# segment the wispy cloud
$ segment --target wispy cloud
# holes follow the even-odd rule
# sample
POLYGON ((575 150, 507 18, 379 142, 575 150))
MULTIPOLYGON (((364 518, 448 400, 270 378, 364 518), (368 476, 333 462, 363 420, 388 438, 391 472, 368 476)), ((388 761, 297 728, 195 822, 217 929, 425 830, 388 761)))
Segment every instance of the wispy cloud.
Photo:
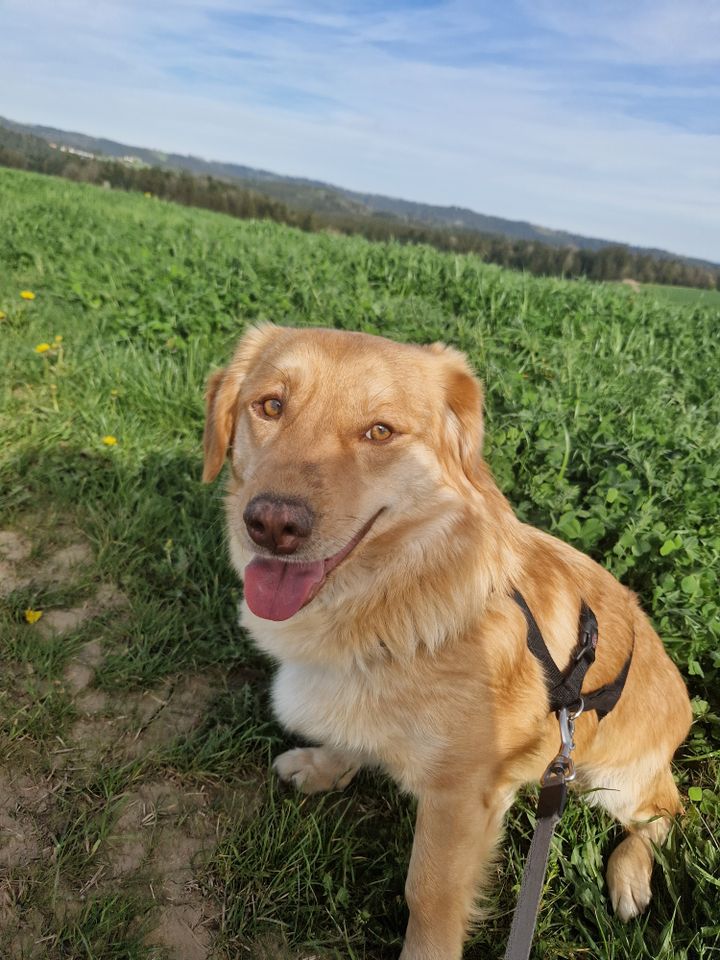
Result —
POLYGON ((691 66, 717 65, 720 60, 720 5, 714 0, 638 0, 628 3, 623 0, 597 0, 592 4, 580 4, 572 0, 525 0, 527 12, 555 33, 572 41, 575 55, 605 62, 687 68, 691 66))
POLYGON ((663 0, 641 0, 634 6, 603 0, 586 9, 568 0, 524 0, 497 6, 453 0, 437 3, 311 0, 302 3, 211 0, 201 6, 193 0, 106 0, 89 6, 84 0, 6 0, 0 16, 0 57, 6 82, 0 90, 0 113, 140 144, 202 155, 423 201, 464 205, 485 212, 720 260, 720 89, 717 80, 720 22, 715 3, 693 0, 679 6, 663 0))

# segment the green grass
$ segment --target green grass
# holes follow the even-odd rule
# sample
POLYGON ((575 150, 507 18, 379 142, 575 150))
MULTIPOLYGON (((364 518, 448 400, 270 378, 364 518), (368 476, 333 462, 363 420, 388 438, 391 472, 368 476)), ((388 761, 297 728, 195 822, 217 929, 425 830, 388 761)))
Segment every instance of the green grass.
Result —
MULTIPOLYGON (((272 671, 236 626, 237 585, 224 551, 221 487, 201 487, 202 393, 207 373, 225 360, 244 325, 258 319, 365 330, 409 341, 445 340, 467 352, 487 388, 487 459, 520 515, 591 553, 637 591, 690 685, 697 720, 675 767, 682 792, 695 788, 656 869, 653 905, 643 919, 623 927, 609 913, 602 866, 619 835, 613 824, 577 801, 571 804, 558 833, 538 927, 537 956, 544 958, 712 958, 720 955, 720 927, 717 914, 720 697, 718 593, 720 450, 717 342, 720 308, 711 295, 686 304, 588 283, 535 279, 432 250, 305 233, 267 223, 241 222, 148 199, 0 169, 0 525, 29 532, 39 563, 67 524, 91 544, 94 560, 75 583, 52 587, 38 581, 9 595, 0 609, 0 748, 11 764, 58 787, 36 817, 51 857, 15 869, 9 882, 21 916, 36 916, 46 957, 156 957, 143 939, 158 909, 141 878, 87 890, 80 908, 63 915, 57 904, 91 883, 126 796, 141 784, 164 778, 188 792, 207 789, 218 828, 212 855, 201 871, 203 896, 218 904, 215 956, 385 958, 397 956, 406 919, 402 888, 411 844, 413 805, 381 777, 364 775, 343 794, 305 800, 279 789, 269 776, 269 759, 288 742, 269 714, 268 686, 272 671), (115 705, 197 672, 217 679, 199 723, 133 760, 107 749, 92 762, 56 769, 58 743, 71 740, 80 707, 62 677, 76 650, 98 636, 104 653, 93 687, 115 705), (22 612, 82 603, 101 582, 118 584, 129 601, 122 615, 105 614, 61 640, 43 642, 22 612)), ((467 957, 501 957, 531 832, 532 808, 526 797, 512 812, 487 920, 468 947, 467 957)))
POLYGON ((661 302, 667 302, 675 305, 704 306, 720 310, 720 290, 707 290, 688 287, 653 284, 643 284, 642 289, 656 297, 661 302))
MULTIPOLYGON (((664 284, 641 283, 639 291, 640 295, 651 296, 661 304, 683 307, 706 307, 712 310, 720 310, 720 290, 715 290, 664 284)), ((621 291, 630 298, 636 295, 634 291, 622 282, 609 282, 604 285, 614 292, 621 291)))

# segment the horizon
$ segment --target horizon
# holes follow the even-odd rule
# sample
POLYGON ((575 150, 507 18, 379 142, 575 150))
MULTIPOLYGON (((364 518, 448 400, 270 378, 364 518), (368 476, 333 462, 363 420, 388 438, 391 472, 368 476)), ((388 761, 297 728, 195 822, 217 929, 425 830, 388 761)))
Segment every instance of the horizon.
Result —
MULTIPOLYGON (((53 129, 61 134, 86 137, 97 140, 104 139, 130 149, 146 150, 167 156, 172 155, 195 159, 207 163, 222 163, 244 167, 254 172, 270 175, 285 180, 294 180, 341 191, 350 189, 341 184, 331 183, 307 177, 301 177, 263 168, 253 168, 235 160, 220 160, 216 158, 203 156, 197 153, 179 154, 154 145, 132 144, 116 141, 109 137, 100 137, 86 131, 66 130, 43 124, 36 124, 30 121, 0 116, 0 120, 4 119, 30 128, 53 129)), ((720 260, 714 261, 707 258, 699 258, 662 248, 636 247, 626 241, 615 238, 590 236, 560 227, 550 229, 581 237, 586 240, 595 240, 614 246, 628 247, 632 250, 648 251, 653 249, 681 260, 686 259, 691 260, 700 259, 714 267, 720 267, 720 260)), ((506 220, 511 223, 526 223, 538 230, 548 229, 546 224, 541 224, 525 219, 509 219, 495 213, 491 213, 453 204, 443 209, 457 208, 479 214, 506 220)), ((416 198, 404 197, 391 197, 381 194, 374 194, 392 200, 441 207, 416 198)), ((478 229, 479 234, 485 232, 478 229)))
POLYGON ((627 245, 658 248, 682 256, 720 262, 720 108, 720 90, 713 79, 720 64, 720 11, 707 0, 692 0, 679 11, 667 0, 645 0, 628 11, 616 0, 605 0, 591 11, 578 10, 567 0, 475 7, 462 0, 350 4, 313 0, 292 6, 270 0, 259 14, 244 0, 216 0, 200 8, 190 0, 169 3, 107 0, 88 12, 80 0, 66 0, 61 9, 45 0, 8 0, 0 17, 5 23, 1 45, 6 72, 16 83, 0 92, 0 114, 26 122, 168 153, 192 155, 354 190, 439 206, 458 206, 484 214, 627 245))

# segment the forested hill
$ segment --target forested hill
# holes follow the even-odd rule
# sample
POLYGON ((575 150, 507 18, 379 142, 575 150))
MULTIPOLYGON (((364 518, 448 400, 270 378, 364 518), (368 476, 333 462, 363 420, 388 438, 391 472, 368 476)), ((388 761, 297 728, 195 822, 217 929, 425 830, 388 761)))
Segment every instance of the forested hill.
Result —
POLYGON ((285 176, 239 164, 206 160, 196 156, 175 154, 133 146, 110 140, 44 126, 24 124, 0 117, 0 126, 100 156, 125 161, 134 159, 140 163, 165 169, 182 170, 223 180, 239 181, 245 187, 271 196, 294 207, 320 213, 368 215, 383 214, 410 223, 453 229, 460 229, 559 246, 597 251, 609 246, 626 246, 634 253, 647 254, 654 257, 675 259, 703 267, 719 267, 716 263, 700 259, 680 256, 660 249, 638 247, 539 226, 526 221, 518 221, 479 213, 464 207, 435 205, 369 193, 362 193, 310 179, 285 176))
POLYGON ((121 189, 140 191, 187 205, 205 208, 244 218, 267 218, 311 231, 330 229, 379 241, 392 239, 408 243, 425 243, 442 250, 476 254, 486 261, 536 274, 608 280, 632 279, 640 282, 720 289, 720 265, 673 256, 665 252, 633 248, 489 217, 457 208, 443 208, 345 191, 310 181, 294 180, 230 164, 217 164, 190 157, 163 154, 48 128, 31 128, 0 118, 0 164, 121 189), (534 232, 531 239, 521 236, 525 228, 534 232), (28 129, 43 131, 42 137, 27 133, 28 129), (474 218, 472 228, 466 225, 467 217, 474 218))

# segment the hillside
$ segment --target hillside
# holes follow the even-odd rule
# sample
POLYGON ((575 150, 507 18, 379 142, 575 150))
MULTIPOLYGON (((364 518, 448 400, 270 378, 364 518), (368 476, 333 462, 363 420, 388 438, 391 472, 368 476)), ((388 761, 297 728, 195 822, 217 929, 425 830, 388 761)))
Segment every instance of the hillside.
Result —
MULTIPOLYGON (((456 230, 464 230, 539 243, 556 247, 572 247, 582 250, 595 251, 618 246, 622 241, 595 238, 484 214, 458 206, 446 207, 351 190, 309 179, 281 175, 233 163, 206 160, 196 156, 189 156, 129 145, 110 140, 39 125, 25 124, 0 117, 0 125, 20 133, 30 134, 59 145, 64 145, 98 156, 122 159, 173 170, 181 170, 240 183, 247 188, 264 193, 293 207, 318 213, 367 217, 380 214, 408 224, 456 230)), ((624 245, 634 252, 655 258, 672 259, 702 267, 718 267, 710 261, 680 256, 660 249, 624 245)))
POLYGON ((475 254, 485 261, 543 276, 586 277, 596 280, 617 280, 632 278, 633 282, 672 284, 711 290, 720 288, 720 268, 701 267, 684 260, 660 258, 632 251, 625 247, 606 246, 597 251, 581 250, 574 246, 560 247, 464 229, 426 225, 401 219, 386 213, 365 213, 311 210, 289 204, 258 189, 250 189, 241 182, 147 164, 137 156, 105 157, 80 148, 49 142, 40 137, 0 127, 0 165, 37 172, 129 191, 137 191, 190 206, 202 207, 241 218, 263 218, 299 227, 304 230, 363 235, 372 240, 396 240, 410 244, 428 244, 440 250, 475 254))

